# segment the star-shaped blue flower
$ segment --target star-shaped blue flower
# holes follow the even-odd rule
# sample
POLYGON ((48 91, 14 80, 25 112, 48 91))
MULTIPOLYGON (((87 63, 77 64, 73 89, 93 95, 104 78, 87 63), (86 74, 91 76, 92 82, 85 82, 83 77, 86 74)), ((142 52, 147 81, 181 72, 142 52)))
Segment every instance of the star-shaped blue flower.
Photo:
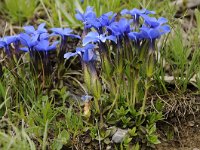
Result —
POLYGON ((87 28, 91 28, 92 27, 90 23, 88 23, 92 21, 90 20, 95 20, 96 19, 96 15, 93 10, 93 7, 89 6, 85 9, 87 10, 83 13, 81 13, 77 8, 76 10, 77 14, 75 16, 77 20, 82 21, 86 29, 87 28))
POLYGON ((19 33, 19 38, 22 45, 26 47, 22 47, 19 49, 26 52, 32 50, 33 50, 34 46, 36 46, 38 42, 37 37, 33 36, 28 35, 30 34, 25 33, 21 33, 20 35, 19 33))
POLYGON ((115 21, 116 15, 118 14, 115 13, 114 15, 113 12, 109 12, 107 13, 106 13, 102 15, 98 18, 99 21, 103 27, 108 26, 115 21))
POLYGON ((124 18, 122 18, 118 21, 120 22, 114 22, 107 27, 108 31, 110 31, 112 34, 113 35, 119 38, 119 39, 128 34, 131 30, 130 24, 131 24, 133 20, 129 20, 124 18))
POLYGON ((91 44, 89 44, 81 48, 80 47, 76 48, 76 52, 72 53, 73 52, 69 52, 64 55, 64 58, 69 59, 69 58, 74 56, 76 55, 80 55, 83 61, 87 63, 88 62, 92 61, 96 59, 96 55, 93 49, 94 49, 95 45, 91 44))
POLYGON ((0 38, 0 48, 5 48, 6 53, 9 55, 10 55, 10 50, 9 46, 11 43, 15 43, 18 39, 17 36, 6 36, 2 38, 0 38))
POLYGON ((88 43, 95 42, 93 43, 97 42, 100 43, 101 42, 105 43, 107 41, 105 40, 110 40, 116 43, 117 43, 117 40, 115 36, 111 35, 107 36, 104 34, 100 34, 96 32, 89 32, 85 37, 82 42, 83 42, 83 46, 87 45, 88 43))
POLYGON ((146 15, 142 15, 142 16, 144 20, 144 24, 149 27, 151 28, 155 28, 164 24, 168 22, 168 20, 166 18, 162 17, 161 17, 157 19, 154 17, 150 17, 146 15))
POLYGON ((39 41, 37 45, 34 47, 37 51, 41 51, 45 52, 46 55, 47 53, 47 52, 52 50, 56 50, 56 47, 59 42, 57 41, 56 41, 51 44, 50 43, 48 40, 41 40, 43 41, 39 41))
POLYGON ((60 35, 61 36, 63 41, 65 41, 65 40, 67 37, 76 38, 80 39, 80 36, 78 35, 72 34, 73 30, 69 28, 63 28, 65 29, 61 28, 52 28, 51 31, 53 31, 53 35, 60 35))
POLYGON ((26 33, 30 35, 35 37, 36 39, 40 40, 40 36, 44 35, 42 34, 47 34, 47 29, 45 27, 46 23, 41 23, 36 30, 33 26, 24 26, 23 28, 25 32, 26 33))
POLYGON ((47 29, 45 29, 45 27, 46 23, 42 23, 38 26, 37 30, 32 26, 24 26, 23 28, 27 34, 35 35, 38 34, 47 33, 47 29))
POLYGON ((129 10, 125 9, 121 11, 122 16, 123 15, 128 14, 132 16, 133 17, 133 21, 137 26, 139 23, 139 17, 144 15, 155 14, 155 12, 154 11, 150 11, 146 9, 144 9, 140 10, 135 8, 131 10, 129 10))

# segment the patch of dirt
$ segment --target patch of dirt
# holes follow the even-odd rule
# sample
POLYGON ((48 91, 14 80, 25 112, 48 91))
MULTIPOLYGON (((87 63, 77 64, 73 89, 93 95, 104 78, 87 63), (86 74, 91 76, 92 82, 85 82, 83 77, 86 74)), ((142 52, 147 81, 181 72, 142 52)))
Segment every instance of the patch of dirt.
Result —
POLYGON ((196 150, 200 149, 200 129, 199 124, 198 126, 192 127, 184 126, 182 130, 178 131, 181 132, 180 135, 179 140, 175 140, 167 142, 162 141, 162 143, 156 146, 157 148, 155 149, 160 150, 196 150))
MULTIPOLYGON (((180 117, 180 112, 176 110, 184 109, 180 107, 184 105, 178 105, 178 107, 178 108, 171 111, 166 122, 160 123, 158 123, 158 128, 160 129, 159 134, 161 138, 161 144, 157 145, 156 148, 158 150, 200 150, 200 111, 199 113, 200 95, 192 96, 191 93, 185 97, 186 101, 180 101, 181 99, 178 100, 180 103, 188 101, 190 101, 190 110, 188 110, 188 107, 183 108, 186 109, 182 117, 180 117), (169 140, 170 137, 173 140, 169 140), (189 95, 190 95, 190 99, 189 100, 189 95), (188 111, 189 112, 191 113, 189 115, 188 111), (193 113, 190 112, 193 111, 193 113)), ((173 101, 175 100, 174 98, 173 101)), ((173 106, 176 107, 177 107, 177 106, 173 106)))

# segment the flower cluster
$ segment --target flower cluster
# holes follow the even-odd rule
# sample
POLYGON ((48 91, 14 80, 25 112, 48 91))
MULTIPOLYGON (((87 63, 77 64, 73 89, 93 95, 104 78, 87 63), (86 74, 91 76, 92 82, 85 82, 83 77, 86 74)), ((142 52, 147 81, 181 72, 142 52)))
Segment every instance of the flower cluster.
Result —
POLYGON ((19 51, 30 52, 31 55, 34 51, 40 52, 44 52, 46 56, 47 55, 49 51, 56 50, 57 44, 58 46, 59 41, 53 41, 53 42, 48 39, 51 37, 57 35, 61 37, 61 45, 62 47, 62 43, 67 42, 67 37, 76 38, 81 38, 77 35, 72 34, 73 31, 71 29, 67 28, 63 29, 64 28, 52 28, 51 31, 52 32, 51 35, 45 27, 45 23, 43 23, 39 25, 37 29, 36 29, 32 26, 24 26, 23 28, 24 30, 25 31, 17 35, 11 36, 6 36, 2 38, 0 38, 0 48, 4 48, 7 54, 10 55, 11 55, 10 44, 14 43, 15 51, 19 51))
MULTIPOLYGON (((111 12, 106 13, 98 17, 96 15, 92 7, 88 6, 85 12, 83 14, 78 10, 76 10, 77 13, 75 17, 84 24, 84 28, 82 38, 82 47, 76 48, 76 52, 69 52, 64 55, 64 58, 68 59, 73 56, 78 55, 82 61, 83 71, 85 82, 89 92, 96 99, 100 99, 101 91, 101 86, 100 82, 99 77, 96 72, 108 83, 109 90, 117 100, 116 92, 117 94, 120 89, 120 86, 122 82, 128 79, 132 79, 128 84, 128 88, 125 92, 129 91, 127 99, 130 101, 130 104, 134 105, 137 97, 137 88, 140 78, 139 72, 143 72, 146 70, 145 74, 149 80, 152 76, 153 73, 154 59, 155 61, 154 54, 156 47, 156 39, 159 39, 162 35, 170 32, 170 26, 167 24, 168 20, 162 17, 158 18, 152 17, 156 12, 145 9, 140 10, 135 8, 131 10, 124 9, 118 14, 111 12), (100 72, 96 71, 95 60, 100 60, 101 68, 100 72), (141 63, 144 64, 142 68, 137 67, 142 66, 141 63), (120 85, 116 87, 119 89, 116 89, 115 85, 120 85)), ((95 100, 95 105, 96 109, 99 110, 98 101, 99 100, 95 100)), ((123 87, 121 90, 125 90, 123 87)))
MULTIPOLYGON (((113 44, 117 44, 118 46, 122 46, 123 40, 127 41, 131 40, 139 48, 144 40, 149 42, 149 50, 154 50, 155 41, 159 38, 164 34, 170 32, 170 27, 166 24, 168 19, 161 17, 157 19, 154 17, 150 17, 156 12, 145 9, 140 10, 135 8, 131 10, 124 9, 120 12, 122 16, 127 16, 129 15, 131 19, 129 19, 122 17, 118 20, 116 18, 117 14, 112 12, 105 13, 98 18, 95 14, 92 7, 88 6, 84 14, 77 10, 76 18, 84 23, 84 36, 82 42, 83 47, 82 50, 82 54, 85 45, 85 52, 88 53, 88 48, 87 44, 90 44, 89 48, 93 44, 97 44, 100 48, 106 41, 110 41, 112 45, 113 44)), ((70 53, 65 55, 66 58, 70 58, 68 57, 74 55, 70 53)), ((91 55, 95 55, 92 52, 91 55)), ((92 60, 94 59, 89 59, 92 60)))

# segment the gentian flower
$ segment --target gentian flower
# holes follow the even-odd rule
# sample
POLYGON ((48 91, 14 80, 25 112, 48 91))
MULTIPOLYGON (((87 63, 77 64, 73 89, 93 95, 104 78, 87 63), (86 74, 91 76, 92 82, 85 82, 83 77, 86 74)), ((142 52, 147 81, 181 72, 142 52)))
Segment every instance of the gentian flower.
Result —
POLYGON ((111 35, 107 36, 104 34, 100 34, 96 32, 89 32, 85 37, 83 40, 83 46, 84 46, 91 42, 96 42, 101 43, 101 42, 105 43, 106 40, 110 40, 116 43, 117 43, 117 40, 115 36, 111 35))
POLYGON ((39 41, 39 43, 34 47, 37 51, 41 51, 45 52, 45 53, 47 56, 47 52, 53 50, 55 50, 57 45, 59 42, 57 41, 53 42, 50 46, 50 44, 48 40, 41 40, 43 41, 39 41))
POLYGON ((155 48, 155 40, 159 38, 160 38, 161 35, 165 34, 170 32, 170 27, 167 25, 160 25, 155 28, 151 28, 144 26, 140 28, 141 32, 141 37, 145 39, 148 39, 150 42, 150 51, 154 50, 155 48))
POLYGON ((47 33, 47 30, 44 28, 46 24, 44 23, 43 23, 39 25, 37 30, 34 30, 36 29, 32 26, 25 26, 23 27, 26 33, 29 34, 34 34, 32 35, 38 34, 47 33))
POLYGON ((129 10, 125 9, 121 11, 122 16, 123 15, 125 14, 129 14, 133 17, 133 21, 136 25, 137 27, 139 24, 139 17, 145 14, 145 15, 154 14, 156 13, 154 11, 150 11, 146 9, 138 10, 140 9, 133 8, 135 9, 129 10))
POLYGON ((0 38, 0 48, 5 48, 6 53, 9 55, 10 55, 10 50, 9 46, 11 43, 15 43, 18 39, 17 36, 6 36, 2 38, 0 38))
POLYGON ((77 14, 75 15, 76 19, 83 22, 85 30, 86 29, 91 28, 91 24, 88 23, 89 18, 90 20, 94 20, 96 17, 96 15, 93 10, 93 7, 89 6, 85 9, 87 10, 83 13, 82 13, 78 10, 76 9, 77 14))
POLYGON ((117 36, 119 40, 120 39, 125 36, 127 36, 127 35, 131 30, 130 24, 131 24, 133 20, 128 20, 124 18, 122 18, 118 21, 120 22, 114 22, 107 27, 108 31, 112 33, 112 35, 116 36, 116 38, 117 36))
POLYGON ((76 38, 80 39, 80 36, 72 34, 73 30, 69 28, 63 28, 65 29, 61 28, 52 28, 51 31, 53 31, 54 34, 52 35, 57 34, 55 35, 60 35, 62 38, 62 40, 66 40, 67 37, 76 38))
POLYGON ((106 13, 100 16, 98 19, 100 22, 102 26, 103 27, 108 26, 115 21, 116 15, 118 14, 115 13, 114 15, 113 12, 109 12, 107 13, 106 13))
POLYGON ((37 38, 37 34, 35 38, 35 36, 31 36, 26 33, 21 33, 19 36, 19 37, 21 44, 25 46, 25 47, 20 48, 20 50, 25 51, 26 52, 31 51, 35 48, 33 47, 36 46, 38 42, 37 38))
POLYGON ((45 29, 45 27, 46 23, 41 23, 38 27, 37 31, 33 26, 25 26, 23 27, 25 31, 25 33, 29 34, 33 36, 35 36, 35 38, 38 38, 41 34, 46 33, 47 33, 47 29, 45 29))
POLYGON ((95 46, 96 45, 91 44, 87 44, 87 45, 81 48, 80 47, 76 48, 76 52, 72 53, 73 52, 69 52, 64 55, 64 58, 69 59, 69 58, 74 56, 76 55, 80 55, 84 63, 85 62, 87 63, 96 59, 96 55, 94 51, 93 50, 95 46))
POLYGON ((87 19, 87 23, 91 25, 90 26, 96 29, 96 30, 99 34, 103 34, 103 28, 108 26, 115 21, 116 14, 113 14, 113 12, 109 12, 107 13, 106 13, 102 15, 98 18, 92 17, 94 18, 89 18, 87 19))
POLYGON ((168 22, 168 20, 166 18, 162 17, 161 17, 158 19, 157 19, 154 17, 150 17, 146 15, 142 15, 142 16, 144 19, 144 24, 149 27, 151 28, 155 28, 168 22))
POLYGON ((99 34, 103 34, 103 28, 107 26, 108 26, 115 21, 116 14, 114 14, 114 16, 112 12, 107 12, 109 13, 106 13, 102 15, 98 18, 94 17, 90 18, 87 19, 87 23, 90 25, 90 29, 92 27, 96 29, 96 30, 99 34), (112 16, 112 19, 111 17, 112 16))
POLYGON ((135 42, 136 46, 139 46, 139 43, 140 41, 143 37, 141 32, 137 33, 139 32, 130 32, 129 34, 128 32, 128 37, 135 42))

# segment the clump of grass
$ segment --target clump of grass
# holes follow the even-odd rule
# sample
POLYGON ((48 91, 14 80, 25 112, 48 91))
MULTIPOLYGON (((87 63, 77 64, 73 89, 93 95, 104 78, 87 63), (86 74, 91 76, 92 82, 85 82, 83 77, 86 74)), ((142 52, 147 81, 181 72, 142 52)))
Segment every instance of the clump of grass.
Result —
POLYGON ((21 24, 25 21, 29 20, 29 19, 34 16, 33 15, 37 7, 38 1, 36 0, 21 0, 15 1, 9 0, 5 0, 3 3, 4 11, 9 15, 9 19, 11 23, 17 23, 21 24))

